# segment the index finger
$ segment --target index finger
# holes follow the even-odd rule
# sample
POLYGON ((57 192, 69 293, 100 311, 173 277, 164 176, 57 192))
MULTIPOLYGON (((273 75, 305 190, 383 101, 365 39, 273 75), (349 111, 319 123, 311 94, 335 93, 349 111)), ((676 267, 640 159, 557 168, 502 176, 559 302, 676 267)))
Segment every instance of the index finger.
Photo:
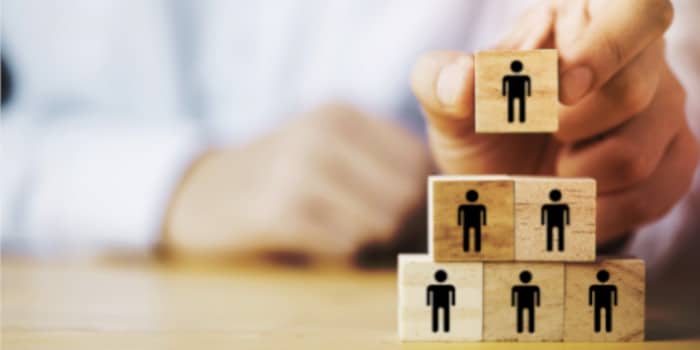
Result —
MULTIPOLYGON (((561 101, 566 104, 576 103, 590 92, 600 87, 642 50, 663 34, 673 19, 673 8, 668 0, 618 0, 616 1, 589 1, 588 6, 577 11, 563 10, 558 15, 563 16, 580 16, 589 17, 584 30, 572 40, 560 42, 562 36, 558 36, 556 45, 560 50, 561 84, 561 101)), ((566 26, 567 18, 557 19, 557 32, 568 30, 560 27, 566 26)), ((567 6, 568 2, 564 2, 560 7, 567 6)))

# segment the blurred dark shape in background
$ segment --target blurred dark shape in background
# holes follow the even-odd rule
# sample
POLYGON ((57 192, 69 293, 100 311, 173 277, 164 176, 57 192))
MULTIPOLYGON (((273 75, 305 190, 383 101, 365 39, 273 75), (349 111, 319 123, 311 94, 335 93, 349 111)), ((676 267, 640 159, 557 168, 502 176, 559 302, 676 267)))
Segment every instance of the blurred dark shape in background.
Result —
POLYGON ((6 61, 4 57, 0 57, 1 71, 1 103, 4 107, 12 93, 12 77, 8 68, 6 65, 6 61))

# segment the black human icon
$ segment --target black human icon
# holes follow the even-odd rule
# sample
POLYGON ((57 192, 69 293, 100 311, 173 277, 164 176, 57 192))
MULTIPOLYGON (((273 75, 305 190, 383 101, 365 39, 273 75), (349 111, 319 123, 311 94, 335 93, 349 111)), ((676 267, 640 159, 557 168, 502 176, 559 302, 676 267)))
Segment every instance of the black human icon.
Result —
POLYGON ((526 97, 531 96, 531 90, 532 84, 529 76, 527 75, 520 74, 523 68, 522 62, 518 60, 513 60, 510 65, 510 69, 514 74, 505 75, 502 80, 502 95, 507 96, 508 104, 508 122, 513 123, 515 118, 514 113, 514 104, 516 99, 518 100, 519 122, 523 124, 526 120, 526 97))
MULTIPOLYGON (((480 204, 461 204, 458 209, 458 225, 462 226, 463 230, 463 251, 468 252, 470 249, 470 242, 469 235, 471 229, 474 233, 474 252, 480 252, 481 248, 481 226, 487 226, 487 211, 485 206, 480 204)), ((477 201, 479 197, 478 191, 473 190, 469 190, 465 196, 468 202, 473 203, 477 201)))
POLYGON ((449 284, 441 284, 447 280, 447 273, 443 270, 439 270, 435 272, 434 277, 438 284, 432 284, 427 287, 427 306, 432 306, 432 332, 439 332, 439 310, 442 310, 443 320, 442 324, 444 332, 449 332, 450 328, 450 307, 455 305, 456 301, 456 294, 454 286, 449 284))
POLYGON ((511 292, 511 306, 516 307, 517 316, 517 332, 522 333, 524 328, 523 321, 523 314, 526 309, 528 312, 528 333, 535 333, 535 309, 540 306, 540 290, 538 286, 528 284, 532 279, 532 274, 527 270, 525 270, 520 273, 519 278, 523 284, 513 286, 511 292))
POLYGON ((591 285, 589 289, 589 306, 594 306, 594 331, 597 333, 601 331, 601 310, 605 310, 605 332, 612 332, 612 317, 613 305, 618 306, 618 295, 616 285, 606 284, 610 277, 609 271, 603 269, 597 272, 596 278, 602 284, 591 285))
POLYGON ((565 247, 565 226, 570 225, 570 213, 569 206, 564 203, 559 203, 562 197, 561 193, 558 189, 554 189, 549 192, 549 197, 552 203, 543 205, 541 209, 541 225, 546 225, 547 233, 547 251, 553 251, 553 232, 556 227, 557 233, 558 251, 564 251, 565 247))

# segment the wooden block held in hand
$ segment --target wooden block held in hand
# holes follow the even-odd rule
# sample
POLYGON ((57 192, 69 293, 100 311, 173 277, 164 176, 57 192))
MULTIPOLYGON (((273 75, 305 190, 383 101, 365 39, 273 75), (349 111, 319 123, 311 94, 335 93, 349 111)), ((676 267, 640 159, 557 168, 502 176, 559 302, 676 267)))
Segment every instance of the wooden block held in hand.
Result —
POLYGON ((557 51, 553 49, 543 49, 539 50, 513 51, 502 50, 477 52, 475 56, 475 130, 479 133, 551 132, 558 130, 558 62, 557 51))
POLYGON ((431 176, 428 183, 429 203, 429 243, 430 251, 435 261, 506 261, 514 259, 514 184, 512 178, 505 176, 431 176))
POLYGON ((601 259, 595 263, 566 263, 566 281, 565 320, 564 341, 644 341, 645 305, 645 266, 643 261, 638 259, 601 259))
POLYGON ((483 263, 476 262, 460 263, 434 263, 429 255, 401 254, 398 260, 398 320, 399 338, 403 341, 478 341, 482 339, 482 325, 483 263))
POLYGON ((564 301, 564 263, 521 263, 495 262, 484 264, 484 341, 561 341, 563 337, 564 301))
POLYGON ((587 178, 524 177, 515 177, 515 261, 594 261, 596 252, 596 180, 587 178))

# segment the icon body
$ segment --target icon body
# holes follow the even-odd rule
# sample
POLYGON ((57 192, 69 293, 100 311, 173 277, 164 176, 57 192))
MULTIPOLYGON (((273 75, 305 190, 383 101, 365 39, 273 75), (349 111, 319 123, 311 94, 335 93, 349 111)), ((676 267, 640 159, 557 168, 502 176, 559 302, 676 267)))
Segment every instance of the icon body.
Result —
POLYGON ((505 75, 502 79, 502 96, 507 97, 508 109, 508 122, 513 124, 515 120, 514 109, 516 101, 518 105, 519 123, 526 123, 526 101, 527 97, 531 96, 532 85, 530 77, 528 75, 520 74, 523 68, 522 62, 518 60, 513 60, 510 65, 510 69, 513 74, 505 75))
POLYGON ((435 333, 439 331, 440 325, 439 311, 442 310, 442 321, 443 331, 447 333, 450 331, 450 308, 456 304, 456 294, 454 286, 450 284, 443 284, 447 279, 447 273, 443 270, 437 270, 434 275, 434 279, 439 283, 429 285, 426 290, 427 296, 427 306, 432 306, 432 331, 435 333))
POLYGON ((608 271, 603 269, 598 272, 596 276, 597 280, 602 283, 589 286, 589 297, 588 304, 594 308, 594 331, 598 334, 601 330, 602 317, 601 312, 604 311, 605 315, 605 332, 612 332, 612 321, 613 307, 618 305, 618 299, 617 286, 605 283, 610 279, 610 275, 608 271))
POLYGON ((463 251, 466 252, 470 251, 470 231, 473 231, 474 237, 474 252, 481 252, 481 227, 487 225, 487 210, 485 206, 480 204, 475 204, 479 196, 477 191, 473 190, 469 190, 465 196, 468 202, 473 204, 463 204, 458 207, 458 225, 462 226, 463 230, 463 251))
POLYGON ((554 189, 549 192, 549 197, 552 203, 543 205, 541 209, 541 225, 546 225, 546 236, 547 234, 546 245, 547 251, 553 251, 553 243, 554 229, 557 229, 557 247, 559 252, 564 251, 565 247, 565 227, 570 224, 570 210, 568 205, 564 203, 559 203, 562 197, 561 193, 558 189, 554 189))
POLYGON ((518 333, 522 333, 524 330, 524 312, 527 311, 528 315, 528 333, 535 333, 535 309, 540 306, 540 290, 538 286, 528 284, 532 279, 532 275, 529 271, 525 270, 520 273, 519 278, 523 284, 513 286, 511 292, 511 306, 516 308, 516 329, 518 333))

